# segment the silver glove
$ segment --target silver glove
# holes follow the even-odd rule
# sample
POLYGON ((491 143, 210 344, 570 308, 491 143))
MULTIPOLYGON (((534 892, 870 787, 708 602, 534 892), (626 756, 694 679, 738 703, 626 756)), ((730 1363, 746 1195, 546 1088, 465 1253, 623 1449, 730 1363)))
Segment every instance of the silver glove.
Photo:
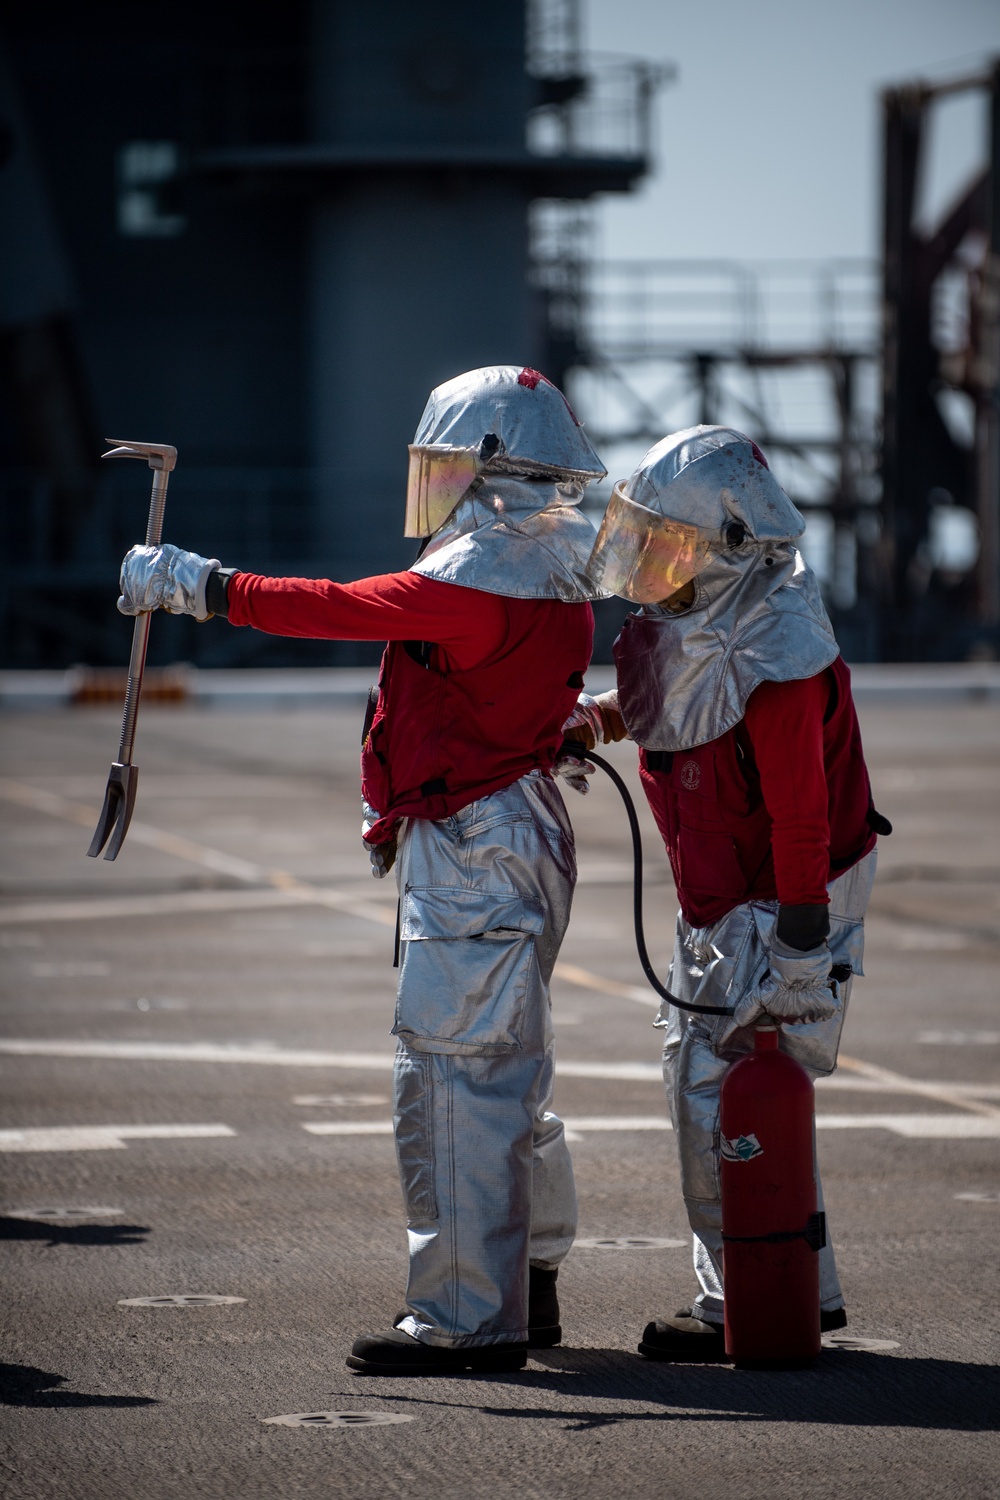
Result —
POLYGON ((206 602, 206 589, 209 575, 221 566, 218 559, 207 559, 196 553, 185 551, 169 544, 158 546, 135 545, 123 560, 120 578, 121 596, 118 601, 118 610, 125 615, 136 615, 162 609, 175 614, 188 614, 203 622, 211 617, 206 602))
POLYGON ((369 857, 374 878, 381 879, 386 877, 394 865, 397 852, 397 836, 393 836, 389 841, 376 845, 369 843, 365 836, 379 820, 381 815, 364 800, 362 806, 363 812, 362 831, 364 848, 369 857))
POLYGON ((553 775, 564 779, 577 792, 583 795, 589 794, 590 786, 588 776, 595 773, 596 767, 590 761, 566 754, 561 754, 554 763, 552 770, 553 775))
POLYGON ((774 940, 768 951, 769 971, 758 986, 737 1003, 733 1016, 724 1029, 728 1035, 743 1027, 751 1026, 766 1015, 779 1023, 801 1024, 826 1020, 836 1014, 839 1004, 835 981, 831 977, 832 958, 826 943, 805 952, 796 951, 774 940))
POLYGON ((563 726, 564 738, 581 738, 588 750, 599 744, 608 744, 627 737, 627 731, 620 713, 617 690, 613 690, 595 697, 585 692, 580 693, 576 706, 563 726), (590 731, 582 736, 573 734, 573 730, 590 731))

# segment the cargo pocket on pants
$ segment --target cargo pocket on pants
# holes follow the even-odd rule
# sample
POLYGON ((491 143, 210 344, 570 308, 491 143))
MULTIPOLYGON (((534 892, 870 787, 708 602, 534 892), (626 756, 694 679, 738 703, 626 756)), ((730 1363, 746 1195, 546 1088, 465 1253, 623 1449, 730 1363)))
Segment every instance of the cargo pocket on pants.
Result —
MULTIPOLYGON (((535 938, 544 930, 545 918, 541 903, 515 891, 487 892, 463 889, 421 887, 408 889, 403 896, 401 932, 403 948, 394 1032, 409 1048, 430 1053, 473 1055, 504 1055, 522 1049, 526 997, 539 985, 535 938)), ((539 1015, 529 1027, 531 1046, 544 1019, 539 1015)))
POLYGON ((413 1053, 401 1048, 397 1053, 394 1068, 394 1130, 397 1161, 407 1220, 409 1227, 436 1220, 437 1212, 433 1172, 434 1143, 431 1070, 433 1063, 429 1056, 413 1053))

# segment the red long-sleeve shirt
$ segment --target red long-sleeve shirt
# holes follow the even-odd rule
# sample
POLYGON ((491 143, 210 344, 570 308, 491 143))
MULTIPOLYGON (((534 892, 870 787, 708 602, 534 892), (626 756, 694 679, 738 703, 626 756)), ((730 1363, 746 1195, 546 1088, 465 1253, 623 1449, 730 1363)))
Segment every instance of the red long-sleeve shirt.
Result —
POLYGON ((824 718, 829 698, 829 682, 824 672, 814 678, 780 683, 764 682, 751 694, 746 706, 744 722, 751 743, 764 802, 771 820, 771 847, 778 900, 793 904, 826 902, 830 862, 829 791, 824 751, 824 718))
POLYGON ((408 572, 374 576, 346 584, 299 578, 279 578, 243 573, 234 574, 228 586, 228 617, 231 625, 250 626, 269 634, 309 638, 362 641, 420 640, 435 643, 442 655, 431 663, 438 671, 467 670, 500 650, 509 629, 508 603, 504 598, 408 572))

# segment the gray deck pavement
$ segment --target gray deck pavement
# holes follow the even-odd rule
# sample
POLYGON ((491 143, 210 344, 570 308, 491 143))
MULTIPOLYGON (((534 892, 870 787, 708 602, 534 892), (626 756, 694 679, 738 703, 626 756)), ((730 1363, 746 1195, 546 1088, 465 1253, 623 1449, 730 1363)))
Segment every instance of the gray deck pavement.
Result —
MULTIPOLYGON (((169 1496, 282 1500, 433 1495, 435 1500, 630 1497, 995 1497, 997 1490, 1000 1185, 1000 794, 1000 718, 993 703, 915 699, 884 707, 866 700, 862 717, 878 804, 898 829, 882 846, 864 980, 857 984, 839 1074, 817 1089, 820 1155, 853 1335, 888 1347, 826 1349, 814 1371, 769 1373, 648 1364, 633 1352, 644 1321, 689 1301, 693 1279, 671 1137, 666 1129, 653 1010, 631 943, 628 834, 613 790, 599 779, 587 800, 568 794, 580 849, 581 885, 553 996, 561 1070, 557 1101, 574 1135, 583 1241, 630 1239, 647 1245, 574 1248, 560 1277, 565 1341, 515 1376, 419 1381, 355 1377, 342 1364, 353 1336, 389 1324, 404 1284, 404 1237, 389 1126, 394 890, 371 879, 358 843, 357 704, 229 712, 193 707, 144 709, 137 752, 142 777, 135 825, 116 864, 84 858, 117 739, 118 713, 107 708, 6 713, 0 723, 0 949, 3 961, 0 1133, 3 1362, 0 1491, 21 1500, 156 1500, 169 1496), (395 1424, 288 1427, 264 1419, 330 1411, 409 1418, 395 1424), (218 1305, 122 1306, 129 1298, 209 1295, 244 1299, 218 1305)), ((655 961, 667 968, 674 890, 647 822, 647 920, 655 961)), ((613 759, 632 776, 633 751, 621 745, 613 759)))

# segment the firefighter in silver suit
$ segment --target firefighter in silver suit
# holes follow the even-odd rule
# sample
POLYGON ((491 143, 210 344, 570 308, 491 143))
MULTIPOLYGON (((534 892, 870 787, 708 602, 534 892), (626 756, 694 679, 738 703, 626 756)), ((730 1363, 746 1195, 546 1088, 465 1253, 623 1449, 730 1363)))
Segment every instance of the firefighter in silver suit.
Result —
MULTIPOLYGON (((680 908, 668 987, 682 1002, 731 1014, 692 1014, 664 1003, 657 1024, 664 1029, 663 1069, 691 1229, 698 1289, 691 1306, 647 1325, 638 1349, 649 1358, 668 1360, 722 1360, 724 1287, 719 1182, 719 1093, 729 1063, 752 1049, 755 1023, 767 1015, 779 1023, 780 1045, 817 1077, 833 1072, 853 976, 862 972, 863 919, 874 876, 876 834, 892 831, 873 805, 850 685, 814 576, 796 546, 805 521, 780 488, 757 445, 733 428, 702 426, 669 435, 649 451, 628 481, 615 486, 590 562, 595 582, 638 604, 615 644, 618 690, 597 703, 640 747, 641 780, 671 861, 680 908)), ((847 1318, 831 1245, 820 1251, 822 1329, 842 1328, 847 1318)))
POLYGON ((348 583, 258 577, 173 548, 134 548, 123 565, 121 609, 129 613, 160 607, 287 635, 388 642, 362 754, 363 834, 376 876, 396 868, 400 900, 394 1115, 395 1139, 408 1228, 409 1270, 406 1304, 390 1329, 356 1339, 347 1364, 368 1374, 520 1369, 528 1346, 557 1343, 561 1335, 555 1276, 575 1234, 577 1201, 562 1123, 552 1111, 553 1047, 548 985, 569 917, 575 875, 574 840, 558 786, 563 722, 576 701, 591 654, 595 589, 586 571, 596 532, 579 507, 586 485, 606 472, 561 392, 534 369, 499 365, 469 372, 432 391, 410 451, 405 532, 425 544, 411 570, 348 583))

